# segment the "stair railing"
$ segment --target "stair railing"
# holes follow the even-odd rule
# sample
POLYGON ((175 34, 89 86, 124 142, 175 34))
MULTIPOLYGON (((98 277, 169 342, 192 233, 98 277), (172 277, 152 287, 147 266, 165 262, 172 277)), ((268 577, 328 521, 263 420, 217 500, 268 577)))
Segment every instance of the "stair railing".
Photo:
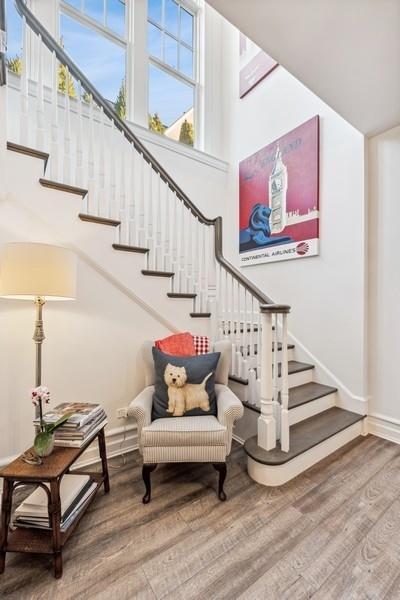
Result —
POLYGON ((89 214, 120 220, 116 243, 149 248, 148 269, 175 272, 171 291, 179 293, 196 293, 195 312, 204 313, 211 307, 215 336, 229 338, 232 344, 232 375, 248 382, 250 403, 261 406, 258 428, 258 445, 267 450, 274 448, 278 438, 284 451, 289 451, 287 321, 290 306, 276 304, 222 256, 222 218, 208 219, 201 212, 120 117, 112 105, 103 97, 28 8, 23 0, 14 0, 23 21, 23 35, 19 143, 28 145, 30 141, 39 149, 50 151, 49 169, 52 180, 88 189, 84 209, 89 214), (35 120, 30 111, 31 82, 36 87, 35 120), (28 47, 34 51, 34 60, 28 60, 28 47), (64 84, 60 90, 60 68, 64 84))

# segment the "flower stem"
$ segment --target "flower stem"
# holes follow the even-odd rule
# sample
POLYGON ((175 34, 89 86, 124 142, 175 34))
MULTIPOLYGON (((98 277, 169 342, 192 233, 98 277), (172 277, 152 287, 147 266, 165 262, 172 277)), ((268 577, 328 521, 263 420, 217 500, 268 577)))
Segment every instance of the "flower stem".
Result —
POLYGON ((40 425, 40 429, 43 433, 44 429, 43 417, 42 404, 42 400, 40 396, 39 398, 39 411, 40 425))

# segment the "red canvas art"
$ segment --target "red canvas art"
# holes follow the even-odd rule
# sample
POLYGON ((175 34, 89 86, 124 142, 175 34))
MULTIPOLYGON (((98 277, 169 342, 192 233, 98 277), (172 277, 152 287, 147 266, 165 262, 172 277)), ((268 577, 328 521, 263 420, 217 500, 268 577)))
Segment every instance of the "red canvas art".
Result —
POLYGON ((239 85, 239 94, 241 99, 274 69, 278 66, 278 63, 262 50, 247 37, 240 33, 240 62, 239 85))
POLYGON ((299 258, 318 254, 319 226, 319 117, 316 116, 244 160, 240 163, 239 170, 240 241, 239 248, 241 265, 244 266, 280 260, 299 258))

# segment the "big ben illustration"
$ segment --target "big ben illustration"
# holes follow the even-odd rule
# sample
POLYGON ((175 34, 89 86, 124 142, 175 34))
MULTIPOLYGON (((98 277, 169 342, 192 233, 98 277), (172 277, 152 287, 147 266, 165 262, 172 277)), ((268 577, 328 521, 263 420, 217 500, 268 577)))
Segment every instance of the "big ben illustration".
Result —
POLYGON ((282 232, 286 225, 287 218, 286 209, 286 199, 288 183, 288 175, 287 168, 282 159, 282 155, 278 144, 276 151, 273 168, 269 177, 269 204, 271 211, 270 223, 271 233, 274 234, 282 232))

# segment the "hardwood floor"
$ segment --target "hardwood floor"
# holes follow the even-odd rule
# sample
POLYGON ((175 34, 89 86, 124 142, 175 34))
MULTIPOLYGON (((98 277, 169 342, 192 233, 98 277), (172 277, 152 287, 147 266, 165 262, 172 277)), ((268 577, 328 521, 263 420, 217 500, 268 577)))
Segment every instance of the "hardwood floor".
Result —
MULTIPOLYGON (((64 574, 61 580, 53 579, 51 559, 43 556, 8 555, 6 570, 0 578, 0 597, 8 600, 125 599, 215 600, 300 599, 331 600, 399 600, 400 593, 400 446, 369 436, 352 442, 281 488, 266 488, 251 481, 246 474, 246 461, 242 447, 235 445, 230 458, 226 489, 229 501, 221 504, 216 495, 217 474, 210 465, 161 465, 153 474, 153 494, 151 503, 145 507, 141 501, 143 489, 139 453, 130 454, 124 467, 111 469, 111 492, 107 497, 100 493, 64 551, 64 574)), ((118 466, 122 461, 118 458, 110 461, 110 465, 118 466)))

